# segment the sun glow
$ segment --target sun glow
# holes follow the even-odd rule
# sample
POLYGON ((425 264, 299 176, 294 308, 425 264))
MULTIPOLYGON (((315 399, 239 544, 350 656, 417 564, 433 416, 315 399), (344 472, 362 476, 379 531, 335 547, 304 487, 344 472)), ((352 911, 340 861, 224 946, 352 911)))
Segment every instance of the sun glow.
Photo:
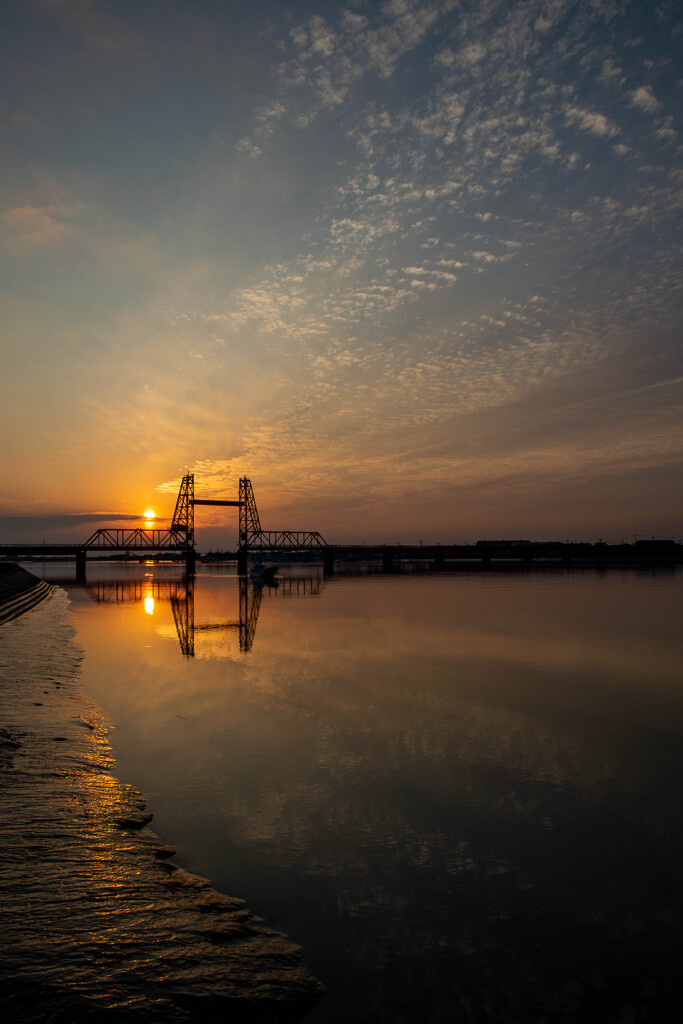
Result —
POLYGON ((146 509, 143 514, 145 520, 154 520, 156 516, 155 511, 150 509, 146 509))

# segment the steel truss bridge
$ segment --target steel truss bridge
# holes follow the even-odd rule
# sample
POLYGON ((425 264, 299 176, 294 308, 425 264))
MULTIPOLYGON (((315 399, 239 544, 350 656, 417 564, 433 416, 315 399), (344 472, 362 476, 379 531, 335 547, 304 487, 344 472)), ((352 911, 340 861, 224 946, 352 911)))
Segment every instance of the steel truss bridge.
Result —
POLYGON ((71 556, 76 558, 77 577, 84 577, 87 555, 91 552, 141 552, 145 553, 172 552, 184 555, 188 572, 194 572, 196 560, 194 521, 194 510, 197 505, 238 507, 239 514, 238 572, 246 573, 249 552, 285 552, 327 549, 328 545, 317 531, 269 530, 262 529, 251 481, 248 477, 240 477, 238 497, 234 499, 204 499, 195 497, 194 474, 187 473, 182 479, 170 528, 166 530, 139 528, 116 529, 108 528, 97 529, 83 544, 18 544, 0 545, 0 555, 19 557, 32 555, 71 556))
POLYGON ((325 540, 317 531, 267 530, 262 529, 251 480, 245 476, 239 479, 239 495, 237 499, 205 499, 194 497, 194 474, 187 474, 182 480, 170 529, 166 530, 136 528, 126 530, 98 529, 88 540, 84 546, 86 550, 133 550, 178 551, 194 555, 194 506, 230 506, 239 508, 239 553, 246 557, 249 551, 288 551, 315 550, 327 547, 325 540))
POLYGON ((194 574, 196 561, 194 522, 195 506, 231 506, 239 509, 238 574, 246 574, 249 552, 320 552, 326 573, 334 572, 335 562, 381 560, 384 569, 389 570, 405 561, 428 561, 437 569, 444 569, 446 565, 466 567, 477 565, 481 567, 541 564, 550 565, 679 565, 683 563, 683 545, 670 540, 638 540, 633 544, 610 545, 599 542, 595 544, 516 541, 480 541, 473 545, 329 545, 318 531, 266 530, 262 528, 251 482, 248 477, 240 477, 238 497, 234 499, 204 499, 195 497, 194 474, 187 473, 182 479, 170 528, 166 530, 138 528, 118 529, 103 528, 96 530, 83 544, 0 544, 0 554, 12 558, 31 556, 76 557, 76 579, 84 578, 87 555, 92 552, 176 553, 184 557, 188 574, 194 574))

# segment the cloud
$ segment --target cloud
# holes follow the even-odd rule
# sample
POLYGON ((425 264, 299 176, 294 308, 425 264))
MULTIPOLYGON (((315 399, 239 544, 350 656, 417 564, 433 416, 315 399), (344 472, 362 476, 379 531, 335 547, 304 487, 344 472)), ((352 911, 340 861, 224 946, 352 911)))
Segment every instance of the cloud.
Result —
POLYGON ((101 3, 91 0, 38 0, 38 6, 42 9, 43 15, 51 18, 63 26, 87 47, 97 52, 98 58, 117 62, 127 62, 130 58, 149 59, 149 49, 143 33, 133 28, 125 21, 108 12, 101 3))
POLYGON ((54 206, 36 206, 26 205, 5 210, 0 215, 0 221, 6 230, 5 243, 16 249, 27 251, 56 247, 69 242, 77 235, 74 227, 65 220, 65 212, 54 206))
POLYGON ((565 121, 569 124, 575 125, 585 132, 601 137, 612 137, 619 133, 619 128, 615 125, 603 114, 574 106, 567 106, 565 110, 565 121))
POLYGON ((423 42, 429 32, 450 7, 448 0, 424 3, 419 0, 391 0, 368 15, 344 9, 333 24, 318 14, 291 29, 289 35, 292 53, 272 71, 280 97, 277 102, 264 105, 257 116, 256 134, 264 138, 273 134, 276 125, 288 121, 300 128, 309 127, 322 111, 338 108, 349 100, 355 85, 369 74, 383 80, 392 77, 399 61, 423 42))
POLYGON ((84 512, 75 514, 27 514, 22 516, 10 515, 0 515, 0 519, 5 529, 15 523, 30 523, 38 529, 43 526, 70 526, 85 522, 90 523, 123 522, 131 522, 145 519, 142 514, 138 515, 123 513, 84 512))
POLYGON ((614 83, 622 86, 625 81, 625 77, 620 67, 610 58, 603 60, 602 68, 599 78, 608 84, 614 83))
POLYGON ((253 158, 260 156, 263 150, 248 138, 244 138, 237 143, 235 147, 237 151, 245 154, 253 158))
POLYGON ((654 113, 660 110, 661 105, 655 96, 652 90, 649 86, 644 86, 630 92, 630 96, 632 105, 647 113, 654 113))
MULTIPOLYGON (((142 515, 116 513, 36 514, 27 508, 26 514, 0 515, 0 543, 83 543, 97 529, 109 526, 116 528, 117 524, 124 524, 141 526, 144 520, 142 515)), ((10 507, 9 502, 3 502, 4 507, 10 507)), ((17 507, 17 503, 13 502, 13 512, 17 507)))
POLYGON ((425 267, 413 267, 404 268, 404 273, 411 275, 427 275, 443 282, 452 283, 458 280, 457 275, 446 271, 425 267))
POLYGON ((483 61, 487 54, 487 49, 482 41, 476 41, 465 46, 456 54, 456 61, 466 68, 471 71, 476 65, 483 61))

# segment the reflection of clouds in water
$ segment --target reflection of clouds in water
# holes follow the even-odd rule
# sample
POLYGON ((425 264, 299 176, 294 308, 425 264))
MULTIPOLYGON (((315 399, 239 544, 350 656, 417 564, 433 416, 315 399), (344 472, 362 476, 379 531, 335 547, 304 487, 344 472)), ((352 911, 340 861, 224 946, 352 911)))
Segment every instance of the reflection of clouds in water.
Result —
POLYGON ((427 645, 431 652, 445 656, 452 655, 455 649, 461 659, 492 659, 508 663, 532 666, 536 668, 569 669, 595 669, 612 674, 640 677, 644 661, 653 667, 658 675, 670 677, 672 681, 680 677, 680 663, 673 652, 665 650, 654 640, 648 643, 636 636, 617 638, 611 643, 602 636, 578 635, 568 637, 559 630, 553 635, 535 636, 532 627, 526 637, 502 628, 499 632, 456 628, 450 638, 435 636, 428 639, 427 645))
MULTIPOLYGON (((631 898, 623 895, 632 872, 651 871, 653 839, 670 831, 677 786, 666 774, 681 761, 658 737, 599 720, 586 722, 481 705, 454 698, 447 678, 424 677, 411 688, 371 673, 359 684, 344 677, 344 666, 336 665, 336 683, 323 679, 319 664, 304 676, 294 671, 283 691, 269 686, 260 706, 278 722, 277 734, 268 736, 268 770, 222 792, 221 816, 244 851, 283 878, 305 879, 299 886, 313 888, 341 929, 340 946, 372 970, 394 955, 442 958, 468 954, 468 971, 488 973, 490 949, 505 948, 505 955, 494 955, 496 991, 515 990, 521 976, 544 993, 543 958, 525 944, 563 943, 558 934, 587 935, 588 922, 606 916, 617 930, 610 942, 609 963, 618 962, 627 933, 643 942, 651 909, 639 906, 630 932, 622 924, 631 913, 631 898), (609 859, 614 873, 604 879, 603 846, 607 835, 619 853, 609 859), (503 938, 499 925, 514 916, 520 934, 503 938)), ((665 905, 651 912, 669 924, 665 905)))
MULTIPOLYGON (((217 623, 215 629, 204 631, 195 629, 193 657, 198 660, 219 660, 240 661, 244 656, 240 649, 239 630, 235 628, 235 624, 229 624, 217 623)), ((165 639, 178 641, 178 630, 172 625, 167 623, 160 625, 157 629, 157 635, 165 639)))
POLYGON ((501 812, 535 818, 545 788, 577 793, 596 805, 629 803, 622 791, 636 783, 648 790, 653 807, 664 808, 671 784, 651 765, 646 727, 674 730, 683 718, 669 686, 679 663, 676 648, 661 643, 656 630, 623 629, 629 608, 618 593, 625 580, 574 580, 576 600, 566 600, 567 579, 560 588, 537 579, 503 583, 451 577, 448 581, 379 579, 329 585, 320 615, 302 617, 297 608, 281 607, 248 680, 249 693, 234 694, 258 716, 257 707, 277 717, 278 729, 268 747, 269 766, 277 765, 266 786, 232 791, 227 802, 247 842, 273 847, 285 865, 315 844, 323 820, 333 840, 328 867, 332 873, 358 858, 357 846, 347 841, 363 818, 367 843, 378 848, 399 842, 420 846, 412 815, 391 799, 400 785, 444 805, 478 807, 493 820, 501 812), (503 799, 491 779, 511 779, 503 799), (289 767, 292 760, 305 765, 293 781, 289 767), (372 794, 378 785, 383 799, 374 804, 372 794), (329 601, 337 614, 324 612, 329 601))
POLYGON ((158 636, 164 639, 170 639, 177 640, 177 632, 174 626, 167 623, 157 626, 156 632, 158 636))
POLYGON ((244 653, 240 648, 240 638, 239 631, 233 628, 225 627, 220 627, 216 630, 208 632, 195 632, 194 658, 201 660, 226 660, 237 661, 243 659, 244 653))
MULTIPOLYGON (((471 980, 478 993, 496 990, 509 1005, 527 1005, 530 991, 549 1001, 547 958, 558 976, 591 988, 589 967, 578 963, 575 948, 590 949, 606 991, 616 992, 613 965, 644 951, 646 932, 666 947, 673 884, 679 849, 681 741, 671 733, 683 716, 669 681, 679 652, 680 576, 661 584, 624 573, 533 574, 386 576, 330 579, 315 599, 302 602, 264 593, 257 640, 249 656, 226 660, 224 623, 237 608, 237 581, 197 577, 195 604, 197 650, 212 652, 189 661, 180 658, 168 607, 164 623, 169 643, 155 645, 156 683, 145 665, 134 679, 126 662, 88 657, 88 670, 102 687, 102 672, 117 671, 111 685, 135 764, 128 776, 145 780, 168 834, 179 837, 202 873, 260 897, 261 904, 298 921, 295 933, 314 954, 344 959, 344 977, 386 977, 387 963, 401 959, 401 977, 392 976, 392 991, 425 990, 429 972, 443 998, 471 980), (460 954, 468 956, 466 976, 453 963, 460 954)), ((104 642, 115 647, 103 613, 104 642)))
MULTIPOLYGON (((676 682, 680 679, 680 662, 675 652, 666 649, 656 640, 648 641, 636 635, 610 638, 600 634, 577 634, 569 636, 555 625, 543 636, 534 629, 533 623, 524 622, 522 636, 517 628, 497 625, 484 629, 456 625, 446 633, 440 628, 426 623, 421 638, 420 649, 428 650, 432 655, 464 661, 491 660, 506 664, 526 665, 538 669, 549 668, 554 670, 599 668, 600 672, 620 677, 641 678, 644 663, 650 665, 657 677, 676 682)), ((392 659, 398 654, 411 658, 419 657, 410 629, 395 632, 394 623, 373 623, 373 636, 359 630, 348 657, 364 658, 374 651, 373 657, 392 659)), ((283 639, 288 655, 305 657, 294 636, 283 639)))
MULTIPOLYGON (((424 823, 414 813, 421 800, 431 801, 449 819, 457 807, 466 819, 476 812, 495 820, 501 813, 536 818, 541 791, 553 786, 599 804, 612 799, 630 770, 627 753, 636 738, 634 729, 613 729, 611 737, 604 739, 602 723, 576 731, 576 724, 519 711, 458 700, 446 688, 436 691, 427 686, 416 693, 394 688, 392 681, 370 680, 351 697, 346 686, 334 691, 309 676, 277 699, 271 687, 267 707, 276 703, 280 729, 268 751, 270 767, 279 766, 262 788, 258 785, 226 794, 228 816, 238 819, 245 841, 274 849, 283 864, 301 862, 302 851, 314 851, 322 829, 326 832, 327 870, 332 874, 358 861, 358 829, 362 829, 364 846, 380 848, 404 845, 409 858, 433 839, 423 834, 424 823), (307 767, 292 781, 289 765, 294 756, 307 767), (315 707, 316 730, 313 736, 309 728, 310 708, 315 707), (412 792, 414 801, 405 806, 405 793, 412 792)), ((249 685, 258 687, 262 679, 250 676, 249 685)))

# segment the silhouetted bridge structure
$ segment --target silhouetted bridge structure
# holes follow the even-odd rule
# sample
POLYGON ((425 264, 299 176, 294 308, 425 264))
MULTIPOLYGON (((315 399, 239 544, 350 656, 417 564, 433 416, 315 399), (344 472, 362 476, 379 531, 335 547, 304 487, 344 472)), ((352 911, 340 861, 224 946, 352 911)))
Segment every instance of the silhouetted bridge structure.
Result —
POLYGON ((0 554, 13 558, 32 556, 76 558, 76 578, 84 578, 87 556, 91 553, 111 552, 150 554, 165 553, 179 553, 184 556, 188 573, 194 573, 197 555, 195 547, 194 520, 194 506, 230 506, 239 508, 239 524, 238 573, 246 573, 249 552, 287 552, 325 549, 327 545, 321 535, 315 531, 271 530, 262 529, 250 479, 245 477, 239 479, 239 495, 237 499, 203 499, 194 497, 194 474, 186 474, 182 480, 170 528, 166 530, 141 528, 116 529, 108 528, 98 529, 82 544, 44 544, 22 543, 0 545, 0 554))
POLYGON ((473 545, 447 544, 425 545, 328 545, 320 552, 326 571, 333 573, 335 562, 381 561, 384 569, 390 570, 403 562, 429 562, 435 570, 451 567, 470 567, 513 566, 540 564, 554 565, 663 564, 683 564, 683 546, 671 540, 637 541, 633 544, 625 544, 514 541, 501 540, 497 541, 480 541, 473 545))
POLYGON ((380 561, 387 571, 404 561, 429 562, 437 570, 451 567, 504 565, 544 563, 548 565, 667 564, 683 564, 683 545, 670 540, 638 540, 633 544, 511 541, 505 540, 479 541, 473 545, 355 545, 331 545, 316 531, 266 530, 262 528, 250 478, 240 477, 238 498, 234 499, 205 499, 194 497, 194 474, 186 474, 182 479, 170 528, 166 530, 139 528, 117 529, 99 528, 83 544, 0 544, 0 555, 16 558, 31 556, 76 558, 76 578, 84 578, 87 554, 112 552, 148 554, 175 553, 184 557, 188 574, 194 574, 197 555, 195 547, 194 510, 196 506, 230 506, 239 508, 238 574, 246 574, 249 554, 253 552, 275 555, 297 552, 317 553, 328 573, 334 572, 335 563, 342 561, 380 561))

